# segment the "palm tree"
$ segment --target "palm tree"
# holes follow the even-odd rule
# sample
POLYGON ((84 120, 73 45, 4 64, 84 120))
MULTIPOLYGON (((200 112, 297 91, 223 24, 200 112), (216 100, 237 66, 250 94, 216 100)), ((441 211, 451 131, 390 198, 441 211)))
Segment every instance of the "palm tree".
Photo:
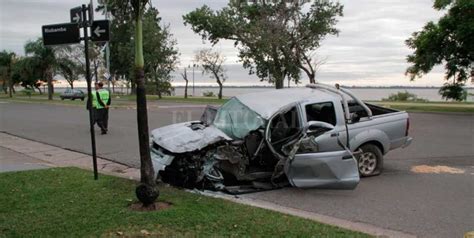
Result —
POLYGON ((58 64, 58 61, 55 54, 55 49, 51 47, 44 46, 42 38, 39 38, 35 41, 29 41, 25 46, 25 51, 26 55, 34 58, 39 61, 38 67, 42 74, 42 80, 45 81, 46 79, 48 86, 48 99, 52 101, 54 90, 52 82, 55 70, 58 64))
MULTIPOLYGON (((107 9, 114 14, 114 18, 125 22, 129 20, 133 22, 134 28, 134 41, 135 55, 134 74, 135 78, 134 83, 136 87, 137 119, 139 144, 140 158, 140 168, 141 176, 140 183, 136 189, 136 195, 144 207, 153 207, 159 194, 155 179, 153 167, 150 154, 148 125, 147 108, 145 85, 144 60, 143 51, 143 16, 148 0, 130 0, 126 1, 118 0, 107 0, 107 9)), ((99 5, 98 9, 104 9, 104 5, 99 5)))
POLYGON ((153 167, 150 154, 148 125, 147 112, 147 103, 146 98, 144 65, 143 46, 143 39, 142 24, 143 14, 148 0, 132 0, 130 1, 132 8, 132 15, 135 26, 135 35, 134 39, 135 43, 135 74, 136 92, 137 114, 137 118, 139 142, 141 169, 141 184, 139 184, 136 190, 137 198, 142 202, 144 207, 153 206, 159 194, 156 184, 153 167))

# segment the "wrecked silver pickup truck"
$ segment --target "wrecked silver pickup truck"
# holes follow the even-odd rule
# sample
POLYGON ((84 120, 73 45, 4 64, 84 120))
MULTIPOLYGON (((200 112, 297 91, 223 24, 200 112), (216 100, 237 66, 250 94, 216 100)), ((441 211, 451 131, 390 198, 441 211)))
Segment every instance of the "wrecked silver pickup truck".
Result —
POLYGON ((194 121, 170 125, 153 130, 151 150, 153 165, 156 173, 163 182, 180 187, 218 190, 234 193, 239 193, 276 188, 286 186, 347 189, 354 189, 359 182, 359 175, 368 176, 381 173, 383 155, 392 149, 408 145, 412 141, 408 134, 408 117, 407 113, 363 103, 347 90, 320 84, 313 84, 304 88, 286 89, 241 95, 232 98, 219 108, 207 107, 200 121, 194 121), (357 151, 354 158, 352 151, 357 151))

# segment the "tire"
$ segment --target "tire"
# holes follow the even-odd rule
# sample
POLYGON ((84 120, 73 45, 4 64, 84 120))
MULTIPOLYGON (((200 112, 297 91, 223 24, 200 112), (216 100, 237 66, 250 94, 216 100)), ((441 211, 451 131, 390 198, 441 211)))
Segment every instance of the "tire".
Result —
POLYGON ((64 101, 64 97, 60 97, 62 101, 63 99, 64 101))
POLYGON ((81 98, 81 101, 84 101, 84 98, 81 98))
POLYGON ((357 156, 358 167, 359 173, 361 177, 366 177, 375 176, 381 174, 383 167, 383 155, 379 147, 373 144, 365 144, 359 148, 363 152, 357 156))
POLYGON ((72 97, 74 98, 71 98, 72 102, 73 101, 77 98, 72 97))

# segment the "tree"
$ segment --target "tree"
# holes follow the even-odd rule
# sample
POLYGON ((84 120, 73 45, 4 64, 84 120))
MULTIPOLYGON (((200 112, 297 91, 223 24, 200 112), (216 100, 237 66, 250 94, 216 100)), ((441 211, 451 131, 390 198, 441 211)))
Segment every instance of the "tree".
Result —
POLYGON ((159 195, 159 192, 156 184, 153 166, 150 155, 148 126, 147 107, 145 81, 145 75, 144 66, 145 66, 143 50, 143 17, 148 0, 131 0, 125 1, 113 0, 107 2, 107 7, 118 20, 129 21, 133 22, 134 36, 133 34, 134 52, 134 82, 136 89, 137 119, 140 157, 140 168, 141 176, 140 183, 136 189, 136 196, 142 203, 144 207, 154 207, 154 204, 159 195))
POLYGON ((439 93, 442 97, 442 98, 447 100, 452 99, 456 101, 465 101, 467 98, 468 93, 466 89, 463 88, 463 83, 456 82, 452 84, 446 84, 439 89, 439 93))
POLYGON ((14 85, 12 77, 12 69, 14 65, 16 56, 17 55, 13 52, 8 52, 4 50, 4 51, 0 52, 0 69, 2 73, 3 85, 3 87, 6 94, 7 92, 6 87, 7 81, 8 83, 8 91, 9 97, 12 97, 12 92, 14 89, 14 85))
POLYGON ((318 71, 321 65, 322 65, 326 62, 327 58, 322 58, 316 57, 316 53, 314 52, 307 52, 303 53, 301 57, 302 57, 299 61, 300 68, 306 73, 310 83, 312 84, 316 83, 316 74, 318 71))
MULTIPOLYGON (((436 23, 431 21, 426 24, 421 31, 414 32, 410 38, 406 40, 406 45, 415 51, 407 56, 407 60, 411 65, 407 68, 406 73, 412 80, 430 72, 434 66, 444 64, 445 72, 445 78, 448 82, 445 86, 446 89, 455 87, 459 88, 453 91, 459 91, 462 87, 467 79, 473 75, 474 67, 474 2, 471 0, 434 0, 434 8, 437 10, 447 10, 445 15, 440 18, 436 23), (448 80, 452 78, 452 84, 448 80)), ((448 99, 458 94, 448 93, 444 95, 448 99)), ((459 98, 451 98, 456 100, 459 98)))
POLYGON ((137 196, 143 204, 145 206, 153 205, 159 194, 155 179, 153 165, 151 160, 149 144, 149 138, 147 114, 147 108, 144 72, 143 42, 142 21, 145 8, 148 1, 146 0, 131 0, 130 3, 132 7, 132 14, 135 25, 135 33, 134 37, 135 43, 135 77, 137 100, 136 98, 137 106, 137 118, 141 165, 141 183, 137 188, 137 196))
POLYGON ((59 62, 58 67, 58 72, 69 84, 72 90, 74 87, 74 81, 78 80, 79 78, 82 67, 75 62, 69 59, 63 59, 59 62))
MULTIPOLYGON (((171 87, 171 72, 175 69, 178 59, 178 51, 176 47, 177 43, 170 32, 168 25, 161 25, 161 20, 157 9, 151 6, 144 10, 142 23, 143 31, 144 65, 146 83, 161 98, 162 92, 169 92, 171 87)), ((122 1, 114 0, 108 1, 107 9, 114 16, 111 22, 110 57, 110 69, 112 78, 121 78, 129 81, 133 81, 133 71, 132 65, 134 42, 134 23, 129 12, 121 10, 122 1)), ((135 93, 135 87, 133 82, 132 87, 132 93, 135 93)), ((99 5, 97 10, 104 10, 103 6, 99 5)))
POLYGON ((225 57, 220 53, 216 51, 212 51, 212 49, 203 49, 198 52, 195 56, 195 61, 199 64, 203 71, 201 72, 204 74, 211 74, 211 77, 214 78, 219 86, 218 98, 222 100, 222 92, 223 84, 226 79, 225 70, 223 64, 225 61, 225 57))
POLYGON ((262 1, 230 1, 228 6, 219 11, 214 11, 205 5, 183 16, 185 23, 191 25, 193 31, 214 44, 223 39, 232 40, 239 50, 239 55, 244 67, 249 69, 249 73, 254 73, 260 78, 275 84, 276 89, 283 88, 283 81, 286 75, 297 81, 300 77, 300 69, 306 68, 301 59, 303 55, 316 49, 325 35, 338 33, 334 26, 337 22, 336 17, 342 15, 342 5, 328 1, 316 1, 312 4, 308 13, 302 13, 302 7, 308 0, 286 1, 262 1))
POLYGON ((43 41, 40 37, 35 41, 29 41, 25 46, 25 50, 26 56, 30 56, 36 59, 38 63, 38 68, 41 72, 42 76, 41 80, 47 82, 48 86, 48 100, 52 100, 54 91, 53 80, 55 70, 58 64, 56 58, 55 53, 55 49, 51 47, 47 47, 43 45, 43 41))
POLYGON ((150 6, 144 13, 143 25, 144 35, 143 33, 144 45, 143 43, 144 52, 146 79, 149 80, 159 97, 162 98, 162 93, 170 94, 171 84, 171 73, 176 67, 178 60, 178 51, 176 47, 177 42, 173 37, 169 30, 169 25, 160 26, 161 18, 157 9, 150 6))
POLYGON ((184 94, 184 98, 188 98, 188 92, 187 94, 188 88, 188 80, 187 71, 186 67, 184 67, 183 72, 181 74, 182 77, 185 81, 185 87, 184 94))
POLYGON ((22 57, 17 60, 12 69, 12 79, 14 83, 18 83, 26 89, 30 89, 34 90, 36 88, 42 94, 40 87, 41 84, 39 82, 43 75, 40 66, 41 62, 37 58, 31 57, 22 57))

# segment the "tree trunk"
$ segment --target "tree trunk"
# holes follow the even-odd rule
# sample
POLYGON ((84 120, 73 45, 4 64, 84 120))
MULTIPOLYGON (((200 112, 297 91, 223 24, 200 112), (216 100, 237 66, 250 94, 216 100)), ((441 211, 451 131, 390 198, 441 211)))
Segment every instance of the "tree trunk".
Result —
POLYGON ((12 93, 14 90, 13 85, 10 84, 9 87, 9 97, 12 98, 12 93))
POLYGON ((279 72, 278 71, 278 75, 271 75, 274 77, 275 87, 276 89, 280 89, 284 88, 284 79, 283 75, 279 72))
POLYGON ((9 97, 12 98, 12 92, 14 89, 13 90, 13 85, 12 80, 13 80, 10 74, 7 76, 9 78, 8 83, 9 81, 8 89, 9 87, 9 97))
POLYGON ((222 99, 222 92, 223 86, 222 82, 218 79, 217 78, 217 82, 219 86, 218 99, 222 99))
POLYGON ((3 81, 2 88, 5 94, 8 94, 8 91, 7 80, 4 79, 3 81))
POLYGON ((73 81, 69 81, 69 83, 72 90, 73 88, 74 90, 73 81))
POLYGON ((39 86, 34 86, 34 88, 38 89, 38 90, 41 96, 42 94, 42 92, 39 86))
POLYGON ((52 80, 53 80, 52 74, 50 73, 50 69, 48 68, 45 75, 47 80, 48 90, 48 100, 53 100, 53 92, 54 94, 53 84, 52 80))
MULTIPOLYGON (((138 132, 139 142, 140 160, 141 184, 136 189, 137 198, 142 202, 144 207, 153 206, 159 194, 156 184, 153 167, 150 154, 148 125, 147 116, 147 106, 144 73, 143 45, 142 22, 142 15, 143 9, 137 9, 138 13, 135 20, 135 72, 137 115, 138 132)), ((140 8, 141 3, 139 1, 136 7, 140 8)))
POLYGON ((188 88, 188 80, 185 80, 185 85, 184 98, 187 99, 188 97, 188 92, 187 94, 188 88))

